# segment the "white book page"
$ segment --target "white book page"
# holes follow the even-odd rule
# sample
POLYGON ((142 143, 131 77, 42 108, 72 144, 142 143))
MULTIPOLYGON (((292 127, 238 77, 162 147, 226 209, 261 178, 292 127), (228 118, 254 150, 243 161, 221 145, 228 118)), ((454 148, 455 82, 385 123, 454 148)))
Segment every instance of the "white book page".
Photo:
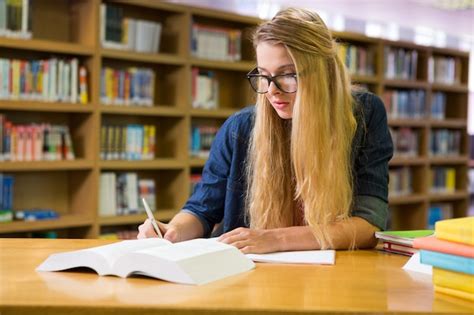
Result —
POLYGON ((105 258, 110 266, 120 257, 128 253, 138 251, 147 248, 153 247, 157 247, 172 244, 167 240, 159 238, 145 238, 147 239, 128 240, 119 242, 112 244, 86 249, 86 251, 90 251, 95 253, 105 258))
POLYGON ((335 250, 311 250, 309 251, 300 251, 280 252, 265 254, 247 254, 246 256, 256 262, 278 263, 287 264, 316 264, 335 265, 335 250))
POLYGON ((230 245, 218 242, 213 239, 194 239, 187 241, 183 242, 175 243, 171 246, 167 246, 160 248, 150 248, 141 250, 140 253, 147 254, 156 257, 162 258, 169 261, 181 261, 198 256, 205 255, 214 252, 228 249, 230 245))

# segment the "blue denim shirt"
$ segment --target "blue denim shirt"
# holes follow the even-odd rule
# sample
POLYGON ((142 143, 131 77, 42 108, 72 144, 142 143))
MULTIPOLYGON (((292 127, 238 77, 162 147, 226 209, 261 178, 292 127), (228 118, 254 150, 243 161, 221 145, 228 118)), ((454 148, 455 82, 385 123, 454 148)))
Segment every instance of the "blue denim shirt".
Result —
MULTIPOLYGON (((238 227, 246 227, 245 214, 245 166, 250 136, 253 126, 254 106, 245 108, 231 116, 221 127, 212 145, 209 157, 204 167, 201 181, 196 187, 194 192, 185 204, 182 211, 192 214, 197 217, 202 224, 205 236, 209 236, 215 224, 222 222, 221 232, 227 232, 238 227)), ((351 215, 361 217, 380 229, 385 229, 388 213, 388 162, 393 154, 393 144, 388 128, 385 108, 380 98, 373 94, 364 92, 354 94, 360 105, 356 111, 358 126, 353 142, 352 166, 354 181, 354 200, 351 215)))

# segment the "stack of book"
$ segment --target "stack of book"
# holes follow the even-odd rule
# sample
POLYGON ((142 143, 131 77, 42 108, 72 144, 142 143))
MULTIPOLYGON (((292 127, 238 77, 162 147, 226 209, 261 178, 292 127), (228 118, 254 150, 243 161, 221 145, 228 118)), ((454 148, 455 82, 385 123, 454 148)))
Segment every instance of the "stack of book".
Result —
POLYGON ((32 37, 31 30, 32 22, 31 9, 30 0, 0 0, 0 36, 4 36, 14 38, 29 39, 32 37))
POLYGON ((466 217, 439 221, 435 223, 435 237, 429 237, 416 239, 414 243, 414 247, 420 249, 420 257, 421 263, 433 266, 433 280, 435 292, 447 294, 474 301, 474 217, 466 217))
POLYGON ((138 19, 128 17, 124 17, 123 8, 107 4, 101 4, 100 11, 101 20, 100 31, 101 43, 104 48, 128 50, 146 53, 154 53, 159 52, 162 28, 162 24, 154 21, 138 19))
POLYGON ((413 243, 416 238, 425 237, 433 234, 435 232, 431 230, 410 230, 406 231, 392 231, 376 232, 375 237, 379 239, 383 242, 383 251, 398 254, 410 256, 418 252, 419 249, 413 248, 413 243))

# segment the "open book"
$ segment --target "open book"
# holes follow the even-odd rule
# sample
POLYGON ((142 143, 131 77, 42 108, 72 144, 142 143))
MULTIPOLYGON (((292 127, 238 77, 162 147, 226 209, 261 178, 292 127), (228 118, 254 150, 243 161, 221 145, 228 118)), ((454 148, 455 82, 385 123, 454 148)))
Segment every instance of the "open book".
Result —
POLYGON ((35 270, 40 271, 57 271, 80 267, 87 267, 92 269, 100 275, 113 275, 125 278, 130 275, 138 274, 173 282, 187 284, 203 284, 253 269, 256 265, 235 247, 209 239, 196 239, 174 244, 166 240, 157 238, 148 238, 150 239, 129 240, 102 246, 74 251, 52 254, 35 270))

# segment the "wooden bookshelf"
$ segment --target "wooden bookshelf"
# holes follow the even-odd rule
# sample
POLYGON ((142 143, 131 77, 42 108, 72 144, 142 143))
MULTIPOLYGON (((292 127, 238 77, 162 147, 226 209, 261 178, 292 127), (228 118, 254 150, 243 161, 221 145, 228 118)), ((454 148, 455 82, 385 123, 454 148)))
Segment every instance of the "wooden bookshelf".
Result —
MULTIPOLYGON (((77 57, 88 70, 89 103, 85 104, 54 103, 23 100, 0 100, 0 112, 15 122, 60 122, 69 126, 77 159, 73 161, 41 162, 0 162, 0 172, 15 175, 15 204, 16 209, 39 207, 55 209, 60 213, 60 219, 40 222, 17 222, 0 224, 0 236, 29 236, 31 232, 55 230, 65 237, 96 238, 103 228, 137 225, 145 219, 144 214, 110 217, 99 217, 99 181, 101 172, 136 172, 139 178, 152 178, 157 182, 156 218, 166 222, 178 211, 190 194, 190 175, 203 169, 206 159, 191 157, 189 150, 191 128, 195 124, 203 123, 219 126, 236 111, 254 102, 255 96, 244 76, 255 66, 253 47, 248 38, 260 19, 230 13, 156 1, 134 0, 85 0, 69 2, 40 0, 34 2, 32 17, 32 40, 23 40, 0 37, 0 58, 40 59, 55 56, 67 58, 77 57), (125 16, 163 23, 160 53, 143 53, 105 48, 100 43, 100 3, 111 4, 122 8, 125 16), (100 95, 101 71, 103 67, 125 68, 130 67, 144 67, 152 69, 156 75, 155 96, 151 107, 115 106, 102 104, 100 95), (155 159, 147 161, 101 161, 100 156, 101 125, 138 124, 153 124, 157 127, 155 159), (191 55, 191 26, 193 22, 212 27, 238 29, 242 31, 241 60, 232 62, 197 58, 191 55), (191 71, 195 68, 214 71, 219 84, 218 108, 211 110, 192 108, 191 71), (50 27, 50 20, 55 20, 55 27, 50 27)), ((468 201, 467 182, 463 177, 468 165, 467 135, 462 135, 459 156, 430 156, 430 133, 436 129, 458 130, 465 134, 467 123, 467 82, 468 54, 459 51, 421 46, 412 43, 383 40, 349 32, 333 32, 338 42, 353 45, 373 54, 372 74, 351 72, 353 82, 381 96, 388 90, 424 90, 426 118, 388 118, 391 128, 412 128, 419 133, 418 155, 413 157, 395 157, 390 163, 390 169, 408 167, 414 173, 412 194, 388 196, 391 212, 391 229, 425 228, 430 204, 444 202, 453 204, 453 216, 466 215, 468 201), (385 77, 386 60, 385 52, 387 47, 415 50, 418 56, 416 76, 410 79, 390 78, 385 77), (453 84, 429 82, 429 59, 433 56, 454 57, 459 64, 461 71, 460 82, 453 84), (434 194, 430 192, 430 169, 434 166, 447 166, 456 168, 456 188, 454 193, 434 194), (430 118, 432 95, 437 92, 446 93, 447 103, 444 120, 430 118)))

